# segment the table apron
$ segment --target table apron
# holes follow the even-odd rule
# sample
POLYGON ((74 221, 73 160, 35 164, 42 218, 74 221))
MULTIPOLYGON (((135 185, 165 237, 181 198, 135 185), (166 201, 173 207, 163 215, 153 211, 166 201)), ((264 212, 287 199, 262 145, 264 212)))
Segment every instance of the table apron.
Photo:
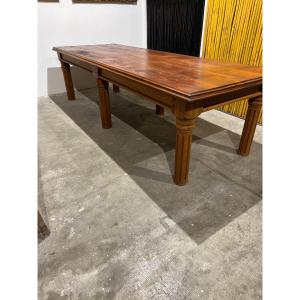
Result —
POLYGON ((100 77, 111 82, 122 86, 130 90, 146 97, 152 100, 156 103, 165 107, 170 108, 173 106, 174 96, 168 93, 154 87, 152 87, 143 82, 138 81, 127 77, 123 75, 116 74, 115 72, 104 69, 100 69, 100 77))
POLYGON ((260 92, 256 92, 258 93, 248 94, 245 98, 244 96, 237 98, 232 99, 234 100, 230 100, 223 102, 223 101, 219 103, 205 107, 204 108, 203 112, 204 112, 221 107, 225 105, 227 105, 244 100, 251 98, 253 98, 261 96, 263 94, 260 92))
POLYGON ((251 98, 258 97, 262 95, 262 85, 255 85, 253 86, 240 88, 233 91, 228 92, 224 92, 224 94, 220 95, 211 96, 197 101, 189 102, 187 105, 187 110, 192 110, 201 107, 205 110, 202 111, 208 111, 215 108, 246 99, 251 98))
POLYGON ((74 65, 82 68, 88 71, 92 72, 94 71, 96 67, 89 63, 75 58, 72 56, 66 54, 62 54, 60 53, 59 55, 61 60, 72 65, 74 65))

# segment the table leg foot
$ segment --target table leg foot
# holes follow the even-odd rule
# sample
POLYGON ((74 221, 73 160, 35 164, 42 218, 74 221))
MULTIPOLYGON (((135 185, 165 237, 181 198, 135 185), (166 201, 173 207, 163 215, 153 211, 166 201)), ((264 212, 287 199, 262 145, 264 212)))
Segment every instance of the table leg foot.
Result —
POLYGON ((164 115, 164 107, 160 106, 161 105, 156 105, 156 114, 159 115, 164 115))
POLYGON ((244 125, 242 134, 238 151, 237 151, 239 155, 245 156, 249 155, 257 123, 261 109, 262 105, 262 97, 256 97, 258 98, 249 99, 248 102, 248 109, 244 125))
POLYGON ((99 94, 99 103, 101 119, 102 127, 106 129, 112 128, 111 113, 108 88, 108 82, 101 79, 102 78, 97 78, 97 82, 99 94))
POLYGON ((64 78, 66 88, 68 99, 69 100, 75 100, 75 95, 72 78, 70 66, 69 64, 63 61, 61 61, 61 66, 64 78))

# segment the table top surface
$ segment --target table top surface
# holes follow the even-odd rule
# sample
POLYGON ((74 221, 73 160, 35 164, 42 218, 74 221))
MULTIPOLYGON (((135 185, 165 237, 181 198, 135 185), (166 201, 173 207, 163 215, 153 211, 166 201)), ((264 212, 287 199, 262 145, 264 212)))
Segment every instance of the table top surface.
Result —
POLYGON ((189 56, 166 52, 114 44, 105 44, 103 45, 94 45, 55 47, 52 49, 63 54, 67 54, 91 64, 121 73, 129 77, 167 90, 188 97, 193 97, 204 94, 208 95, 221 90, 240 88, 249 85, 258 85, 262 84, 262 68, 238 64, 226 63, 189 56))

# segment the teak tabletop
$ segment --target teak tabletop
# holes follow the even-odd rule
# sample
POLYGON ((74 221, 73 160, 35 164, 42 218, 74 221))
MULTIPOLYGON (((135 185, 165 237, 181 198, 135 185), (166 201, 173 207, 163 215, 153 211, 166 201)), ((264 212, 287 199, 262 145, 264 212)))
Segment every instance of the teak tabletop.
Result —
POLYGON ((248 97, 248 110, 238 152, 241 155, 248 155, 251 145, 262 104, 262 68, 236 64, 218 62, 184 55, 113 44, 97 45, 54 47, 53 51, 57 51, 61 64, 69 101, 75 99, 74 89, 71 76, 70 65, 81 67, 93 73, 97 81, 99 92, 99 102, 101 118, 103 128, 111 128, 111 115, 108 91, 108 82, 112 82, 117 93, 119 85, 145 96, 156 103, 156 114, 164 115, 164 108, 169 108, 174 114, 176 118, 176 151, 174 180, 176 184, 183 185, 187 182, 189 170, 189 162, 192 140, 192 130, 195 126, 195 120, 203 112, 248 97))

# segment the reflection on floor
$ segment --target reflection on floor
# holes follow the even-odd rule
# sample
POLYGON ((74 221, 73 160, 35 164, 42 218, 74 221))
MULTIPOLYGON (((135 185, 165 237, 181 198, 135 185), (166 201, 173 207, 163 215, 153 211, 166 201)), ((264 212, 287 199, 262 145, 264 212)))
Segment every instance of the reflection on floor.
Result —
MULTIPOLYGON (((223 299, 261 299, 261 179, 262 149, 260 142, 253 143, 250 157, 242 157, 236 154, 243 121, 214 110, 202 115, 194 131, 189 183, 182 188, 173 184, 172 177, 174 162, 175 132, 173 115, 156 116, 154 104, 122 89, 119 94, 111 93, 111 100, 113 128, 106 130, 101 128, 97 103, 98 97, 95 88, 76 93, 77 101, 68 101, 65 93, 39 99, 39 130, 40 194, 47 208, 51 234, 39 244, 39 299, 223 299)), ((261 140, 261 128, 258 127, 257 141, 261 140)))

